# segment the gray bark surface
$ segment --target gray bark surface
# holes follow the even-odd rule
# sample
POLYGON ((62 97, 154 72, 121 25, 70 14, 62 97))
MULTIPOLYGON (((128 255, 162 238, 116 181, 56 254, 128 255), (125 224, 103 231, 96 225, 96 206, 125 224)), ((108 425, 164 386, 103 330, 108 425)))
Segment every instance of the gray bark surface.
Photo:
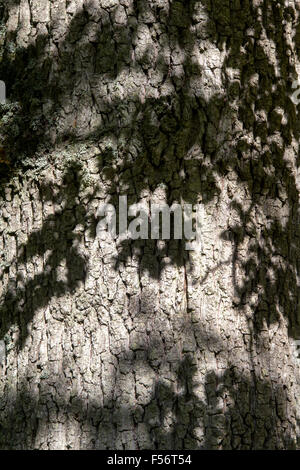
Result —
POLYGON ((298 1, 240 0, 8 0, 0 2, 0 77, 7 85, 8 103, 0 106, 0 194, 1 300, 0 311, 0 449, 299 449, 299 360, 296 356, 296 341, 300 338, 299 281, 300 256, 299 193, 299 110, 291 98, 300 68, 300 6, 298 1), (118 243, 109 236, 96 237, 97 209, 100 201, 117 204, 119 195, 128 195, 130 201, 201 204, 201 246, 187 253, 181 240, 129 240, 118 243))

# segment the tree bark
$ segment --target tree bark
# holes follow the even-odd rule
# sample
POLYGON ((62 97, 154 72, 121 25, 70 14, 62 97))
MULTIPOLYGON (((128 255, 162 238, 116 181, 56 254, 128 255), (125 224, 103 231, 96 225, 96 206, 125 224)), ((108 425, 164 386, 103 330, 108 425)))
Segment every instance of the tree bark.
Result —
POLYGON ((300 251, 298 154, 299 150, 298 90, 299 56, 299 1, 265 0, 7 0, 0 3, 0 79, 6 82, 8 102, 0 106, 1 180, 0 433, 0 449, 299 449, 299 362, 295 351, 300 334, 299 285, 300 251), (198 204, 201 209, 201 242, 194 251, 186 251, 184 240, 114 240, 109 233, 97 237, 97 209, 101 201, 118 205, 119 195, 127 195, 129 204, 157 202, 198 204))

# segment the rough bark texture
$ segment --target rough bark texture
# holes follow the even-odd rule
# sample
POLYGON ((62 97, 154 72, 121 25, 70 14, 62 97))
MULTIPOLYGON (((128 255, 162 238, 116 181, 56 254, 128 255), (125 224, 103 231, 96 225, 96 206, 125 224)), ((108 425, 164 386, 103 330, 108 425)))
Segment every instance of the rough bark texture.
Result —
POLYGON ((299 284, 300 250, 298 152, 300 135, 297 108, 291 100, 292 84, 300 70, 300 7, 298 1, 244 0, 1 0, 0 76, 7 84, 9 103, 0 107, 1 137, 1 245, 0 449, 299 449, 299 362, 295 354, 295 342, 300 336, 299 284), (125 241, 118 243, 109 236, 96 237, 96 210, 100 201, 117 202, 119 194, 128 194, 130 202, 155 201, 200 203, 203 211, 200 249, 187 253, 181 241, 125 241))

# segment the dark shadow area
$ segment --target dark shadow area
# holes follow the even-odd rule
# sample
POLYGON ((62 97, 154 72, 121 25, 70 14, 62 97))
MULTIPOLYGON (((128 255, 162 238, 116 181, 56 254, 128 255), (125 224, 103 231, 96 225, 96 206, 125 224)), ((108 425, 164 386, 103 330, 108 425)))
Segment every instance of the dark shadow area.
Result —
POLYGON ((119 405, 117 399, 109 401, 102 406, 94 399, 89 401, 88 406, 79 396, 67 401, 64 394, 59 394, 54 398, 48 393, 40 393, 40 397, 35 397, 25 383, 19 387, 23 390, 18 395, 12 413, 10 404, 9 411, 2 411, 4 418, 0 425, 0 449, 19 449, 37 448, 34 441, 39 429, 49 425, 49 436, 53 435, 48 420, 48 416, 65 419, 78 421, 84 431, 80 437, 79 445, 84 445, 86 449, 127 449, 121 444, 122 431, 133 428, 138 432, 139 422, 146 426, 148 445, 139 446, 136 434, 134 441, 135 449, 145 449, 176 450, 180 449, 195 450, 227 449, 236 450, 292 450, 296 447, 294 426, 286 415, 287 388, 284 383, 275 385, 265 380, 252 380, 237 373, 233 365, 218 375, 213 372, 207 374, 205 380, 205 397, 202 401, 194 394, 196 367, 191 357, 187 356, 178 365, 177 380, 172 387, 159 381, 142 415, 139 409, 119 405), (17 437, 23 435, 31 436, 28 440, 20 441, 17 437))
POLYGON ((68 292, 73 293, 84 282, 86 275, 86 265, 87 261, 78 249, 82 234, 75 231, 77 225, 81 225, 90 230, 91 225, 87 228, 88 220, 86 214, 86 207, 78 202, 78 198, 81 176, 80 167, 76 164, 71 164, 66 170, 62 184, 59 189, 52 186, 39 186, 41 204, 46 204, 50 202, 60 208, 54 213, 46 217, 40 230, 33 231, 24 245, 19 247, 16 262, 18 266, 27 264, 37 255, 44 256, 47 252, 42 272, 30 279, 30 275, 27 270, 28 280, 20 270, 15 277, 9 273, 9 266, 6 268, 10 278, 7 290, 1 303, 0 315, 1 337, 5 335, 12 324, 17 324, 20 328, 19 346, 23 347, 27 334, 27 326, 32 320, 37 310, 47 306, 51 298, 63 296, 68 292), (62 265, 67 274, 66 279, 59 279, 58 270, 62 265))

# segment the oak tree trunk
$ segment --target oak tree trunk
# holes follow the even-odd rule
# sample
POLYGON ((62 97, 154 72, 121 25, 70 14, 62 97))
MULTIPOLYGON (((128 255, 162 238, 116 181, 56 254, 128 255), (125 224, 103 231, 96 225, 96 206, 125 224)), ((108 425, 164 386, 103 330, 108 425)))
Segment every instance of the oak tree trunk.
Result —
POLYGON ((299 278, 300 260, 299 156, 298 74, 300 70, 300 4, 294 0, 0 0, 0 79, 6 82, 8 103, 0 105, 1 245, 0 366, 0 449, 299 449, 299 360, 295 351, 300 334, 299 278), (114 240, 109 232, 97 237, 97 211, 100 201, 118 205, 119 195, 127 195, 130 204, 155 202, 199 204, 201 215, 201 240, 194 251, 186 251, 184 240, 114 240))

